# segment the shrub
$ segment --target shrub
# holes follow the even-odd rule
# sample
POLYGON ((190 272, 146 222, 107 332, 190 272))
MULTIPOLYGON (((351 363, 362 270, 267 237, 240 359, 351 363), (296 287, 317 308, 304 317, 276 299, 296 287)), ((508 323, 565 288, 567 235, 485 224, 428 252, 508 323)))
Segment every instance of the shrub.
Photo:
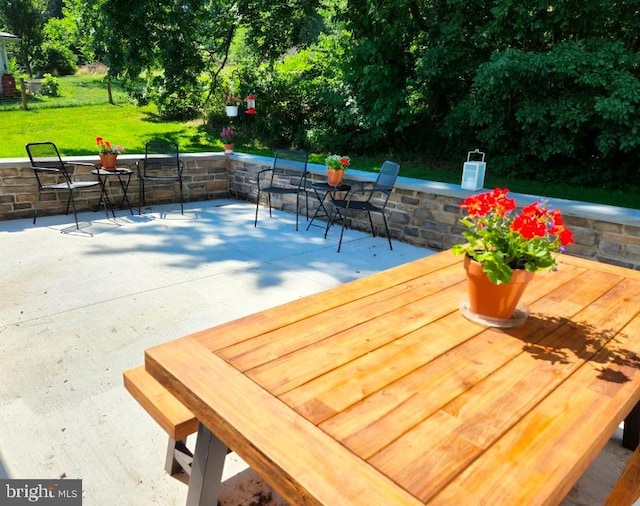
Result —
POLYGON ((51 96, 58 96, 60 84, 58 79, 50 74, 51 73, 46 73, 41 81, 41 85, 42 93, 51 96))

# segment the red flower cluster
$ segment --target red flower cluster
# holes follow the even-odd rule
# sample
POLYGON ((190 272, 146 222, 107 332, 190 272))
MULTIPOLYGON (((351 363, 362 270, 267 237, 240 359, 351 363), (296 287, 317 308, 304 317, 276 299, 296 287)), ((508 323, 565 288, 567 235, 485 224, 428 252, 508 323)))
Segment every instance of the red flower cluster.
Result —
POLYGON ((503 216, 507 213, 515 209, 516 205, 515 200, 506 196, 509 190, 497 188, 489 192, 468 197, 462 203, 460 207, 467 210, 469 216, 486 216, 489 212, 493 212, 499 216, 503 216))
POLYGON ((531 239, 535 237, 544 237, 548 234, 559 238, 563 247, 574 242, 572 233, 564 224, 560 211, 550 211, 542 207, 537 201, 524 208, 521 214, 515 218, 510 227, 510 229, 521 234, 524 238, 531 239))
POLYGON ((467 215, 460 220, 465 229, 461 234, 468 242, 452 246, 454 253, 466 255, 483 264, 483 270, 492 282, 500 284, 510 281, 513 269, 525 269, 531 272, 542 270, 553 270, 557 267, 556 254, 564 251, 566 246, 574 242, 572 232, 565 226, 560 211, 546 209, 540 202, 535 202, 523 208, 520 214, 516 213, 516 203, 514 199, 507 197, 508 189, 497 188, 491 191, 468 197, 462 202, 461 207, 467 211, 467 215))
POLYGON ((123 153, 125 149, 123 146, 117 145, 113 146, 110 141, 106 140, 102 137, 96 137, 96 144, 98 148, 98 152, 101 154, 119 154, 123 153))
POLYGON ((349 158, 345 157, 341 157, 343 158, 340 158, 340 162, 344 167, 348 167, 350 165, 350 161, 349 158))

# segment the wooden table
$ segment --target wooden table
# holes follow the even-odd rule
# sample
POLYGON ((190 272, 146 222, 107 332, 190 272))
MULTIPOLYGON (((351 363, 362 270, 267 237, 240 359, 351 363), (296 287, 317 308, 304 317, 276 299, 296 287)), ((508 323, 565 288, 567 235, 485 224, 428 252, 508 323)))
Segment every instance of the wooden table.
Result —
MULTIPOLYGON (((510 329, 485 328, 464 318, 458 308, 466 290, 461 259, 447 251, 146 350, 146 369, 192 410, 202 424, 198 448, 209 448, 209 460, 196 454, 188 501, 205 503, 213 485, 207 478, 220 475, 220 450, 227 444, 292 504, 359 505, 470 504, 556 504, 560 502, 640 399, 640 272, 563 255, 558 272, 538 273, 523 296, 531 314, 524 325, 510 329)), ((638 440, 637 427, 626 436, 638 440)))

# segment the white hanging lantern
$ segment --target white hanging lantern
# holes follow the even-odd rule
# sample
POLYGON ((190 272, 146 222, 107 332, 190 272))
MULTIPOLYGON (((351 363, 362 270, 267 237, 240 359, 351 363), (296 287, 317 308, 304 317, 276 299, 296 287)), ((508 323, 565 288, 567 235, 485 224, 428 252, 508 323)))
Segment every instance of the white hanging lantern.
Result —
POLYGON ((475 191, 483 188, 486 169, 485 157, 485 153, 481 152, 476 147, 475 151, 468 153, 467 161, 463 164, 463 172, 461 184, 461 189, 475 191), (472 157, 476 158, 480 157, 480 160, 472 160, 472 157))

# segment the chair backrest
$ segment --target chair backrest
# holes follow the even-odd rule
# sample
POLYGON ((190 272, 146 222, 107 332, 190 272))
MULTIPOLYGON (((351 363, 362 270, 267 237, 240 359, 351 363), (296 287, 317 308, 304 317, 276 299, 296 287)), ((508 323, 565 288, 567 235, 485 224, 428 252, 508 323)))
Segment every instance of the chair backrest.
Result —
POLYGON ((171 141, 160 139, 152 139, 145 144, 145 157, 142 164, 143 168, 142 173, 143 177, 152 176, 156 176, 161 173, 167 176, 181 176, 183 166, 179 159, 179 149, 177 144, 171 141))
POLYGON ((57 148, 55 144, 51 142, 39 142, 35 143, 28 143, 25 147, 32 165, 30 166, 35 167, 57 169, 65 172, 66 169, 57 148))
POLYGON ((290 184, 298 188, 304 188, 306 185, 306 181, 308 174, 308 152, 300 150, 276 150, 273 161, 271 180, 273 185, 274 178, 279 177, 291 176, 290 184))
POLYGON ((371 189, 367 201, 373 200, 375 195, 381 193, 385 196, 382 200, 381 209, 385 208, 394 186, 400 170, 400 165, 397 163, 389 161, 385 161, 381 168, 374 186, 371 189))
POLYGON ((39 142, 35 143, 28 143, 25 147, 31 163, 31 167, 36 178, 38 186, 42 189, 46 185, 59 183, 64 181, 67 185, 71 186, 71 178, 55 144, 51 142, 39 142))
POLYGON ((374 188, 375 191, 391 191, 394 186, 400 170, 400 164, 386 160, 383 164, 378 175, 374 188))

